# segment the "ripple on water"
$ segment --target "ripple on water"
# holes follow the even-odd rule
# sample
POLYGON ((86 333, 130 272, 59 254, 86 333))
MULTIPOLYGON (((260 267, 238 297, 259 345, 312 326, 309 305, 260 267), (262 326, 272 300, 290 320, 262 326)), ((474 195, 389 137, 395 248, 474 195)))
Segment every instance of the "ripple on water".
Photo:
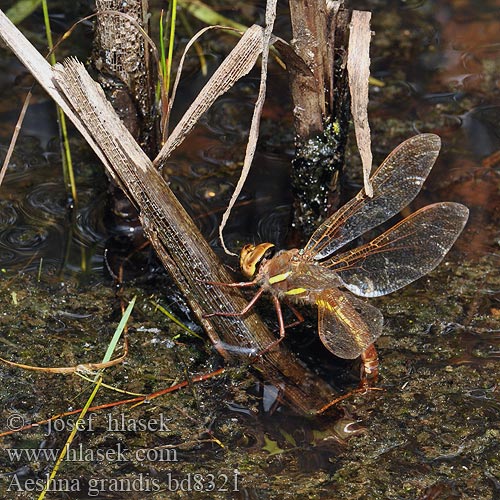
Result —
POLYGON ((174 177, 169 178, 171 189, 180 200, 187 211, 203 234, 208 238, 215 234, 220 216, 225 208, 218 198, 220 193, 228 190, 229 185, 226 183, 220 183, 216 180, 197 180, 187 183, 185 179, 174 177))
MULTIPOLYGON (((18 181, 27 175, 27 173, 29 170, 29 163, 20 155, 15 150, 10 159, 7 171, 7 174, 3 182, 5 184, 18 181)), ((0 157, 3 162, 9 148, 0 144, 0 157)))
POLYGON ((262 215, 258 223, 258 234, 259 240, 273 242, 281 246, 285 239, 288 232, 290 218, 291 216, 291 207, 288 205, 282 205, 271 209, 262 215))
POLYGON ((28 193, 23 201, 21 208, 29 220, 36 222, 42 220, 51 220, 62 219, 66 213, 67 207, 67 195, 64 188, 60 183, 54 182, 49 182, 39 185, 33 189, 28 193))
POLYGON ((18 217, 17 212, 15 205, 12 201, 8 200, 0 200, 0 227, 12 225, 16 222, 18 217))
POLYGON ((205 175, 203 176, 218 174, 225 172, 233 172, 241 169, 244 157, 244 146, 238 147, 228 147, 227 144, 216 144, 204 148, 199 152, 202 162, 196 162, 192 164, 192 173, 198 176, 205 175), (214 170, 214 166, 216 166, 215 173, 214 170))
POLYGON ((13 264, 16 260, 17 254, 13 251, 5 248, 1 248, 1 245, 0 247, 0 267, 7 267, 13 264))
POLYGON ((48 232, 45 228, 26 225, 18 225, 15 227, 11 227, 0 232, 0 244, 1 244, 9 248, 15 248, 18 252, 33 251, 43 248, 46 244, 48 239, 48 232))
POLYGON ((79 211, 76 223, 76 227, 75 238, 86 246, 94 245, 95 243, 102 242, 104 246, 104 241, 107 231, 105 224, 106 193, 104 193, 99 196, 94 198, 93 201, 82 207, 79 211))
POLYGON ((250 122, 254 106, 253 99, 242 97, 241 99, 227 98, 216 101, 201 120, 210 131, 219 136, 225 135, 225 142, 240 141, 246 141, 248 134, 248 127, 241 125, 250 122))

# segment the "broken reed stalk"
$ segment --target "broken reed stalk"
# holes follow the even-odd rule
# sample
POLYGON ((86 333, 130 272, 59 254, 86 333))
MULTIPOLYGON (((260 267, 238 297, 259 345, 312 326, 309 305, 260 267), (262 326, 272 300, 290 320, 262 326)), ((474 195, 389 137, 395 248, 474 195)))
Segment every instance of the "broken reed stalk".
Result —
POLYGON ((116 108, 125 108, 120 112, 126 115, 126 120, 133 135, 147 154, 154 154, 158 140, 155 119, 151 111, 154 107, 154 82, 156 82, 155 65, 151 57, 149 47, 144 37, 144 32, 149 34, 149 17, 147 3, 142 0, 133 0, 125 2, 121 0, 96 0, 96 20, 92 60, 92 64, 105 80, 107 95, 113 95, 113 99, 117 104, 116 108), (145 32, 139 31, 140 26, 145 32))
MULTIPOLYGON (((130 0, 126 2, 119 0, 96 0, 96 17, 92 52, 90 64, 95 71, 97 78, 116 112, 132 135, 149 157, 157 153, 159 137, 158 120, 152 111, 155 107, 156 66, 151 60, 150 48, 145 35, 149 36, 148 5, 142 0, 130 0)), ((114 181, 110 179, 108 189, 110 209, 109 214, 113 224, 120 228, 120 246, 124 243, 134 249, 142 245, 145 237, 141 232, 136 230, 139 223, 137 210, 114 181)))
MULTIPOLYGON (((203 281, 231 282, 232 278, 227 272, 152 163, 126 129, 106 99, 102 90, 90 77, 83 65, 71 59, 53 69, 0 10, 0 36, 72 121, 103 162, 107 170, 138 208, 145 231, 162 261, 186 297, 191 307, 204 327, 217 350, 227 359, 248 361, 248 349, 261 351, 276 338, 265 326, 254 312, 245 318, 215 317, 205 320, 202 315, 213 310, 237 311, 242 309, 248 303, 236 289, 229 293, 220 287, 207 286, 203 281)), ((283 397, 298 411, 304 413, 315 412, 336 396, 329 386, 301 363, 281 344, 260 358, 255 366, 265 379, 283 390, 283 397)))
POLYGON ((286 58, 293 105, 296 151, 292 166, 292 186, 295 199, 293 227, 297 228, 302 237, 308 237, 317 226, 339 206, 338 173, 342 170, 348 128, 347 81, 344 75, 348 20, 349 12, 341 8, 342 3, 323 0, 289 0, 293 39, 292 44, 296 56, 304 62, 300 65, 290 65, 286 58))
POLYGON ((352 106, 352 117, 364 168, 365 186, 370 196, 371 190, 368 179, 371 167, 370 131, 367 116, 368 94, 370 29, 369 24, 370 12, 351 11, 344 9, 342 1, 322 0, 289 0, 294 52, 305 62, 300 66, 287 64, 292 95, 296 138, 296 154, 293 161, 292 184, 295 197, 294 225, 307 237, 324 219, 338 208, 340 200, 338 178, 343 166, 349 126, 349 93, 352 106))
POLYGON ((328 59, 327 49, 328 45, 326 5, 325 0, 311 0, 307 2, 300 0, 290 0, 289 2, 293 39, 291 43, 295 52, 305 63, 308 69, 309 85, 302 85, 300 79, 297 83, 297 77, 302 79, 303 75, 297 75, 293 70, 290 74, 292 97, 294 105, 294 124, 298 144, 323 131, 326 112, 325 90, 329 87, 328 80, 332 80, 330 74, 333 69, 333 65, 328 59))

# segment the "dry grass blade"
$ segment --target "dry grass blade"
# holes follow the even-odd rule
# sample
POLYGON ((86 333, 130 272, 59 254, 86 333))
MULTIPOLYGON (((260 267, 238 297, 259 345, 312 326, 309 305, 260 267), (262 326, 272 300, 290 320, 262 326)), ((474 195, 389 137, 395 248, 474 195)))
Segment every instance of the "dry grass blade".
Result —
POLYGON ((4 159, 2 167, 0 171, 0 186, 2 183, 4 178, 17 141, 22 125, 24 118, 28 108, 32 93, 30 89, 26 97, 12 136, 7 153, 4 159))
POLYGON ((254 25, 248 29, 228 56, 212 76, 180 121, 171 134, 154 161, 157 166, 163 164, 175 148, 181 144, 206 110, 208 110, 215 100, 230 89, 235 83, 252 69, 262 49, 263 30, 260 26, 254 25))
MULTIPOLYGON (((178 66, 176 78, 173 86, 171 96, 168 103, 168 111, 167 116, 165 122, 165 128, 168 128, 168 121, 169 115, 174 104, 176 95, 186 56, 189 50, 193 45, 196 47, 197 41, 200 37, 208 31, 214 29, 234 29, 218 25, 206 27, 197 32, 189 41, 184 49, 183 53, 178 66)), ((163 135, 168 135, 167 130, 163 131, 163 135)))
POLYGON ((266 6, 266 25, 264 31, 262 46, 262 53, 261 76, 258 96, 255 105, 249 134, 242 171, 236 187, 231 197, 228 207, 224 213, 219 228, 219 239, 224 250, 227 254, 236 255, 226 248, 223 236, 223 231, 231 213, 231 211, 243 187, 249 172, 255 154, 259 133, 261 116, 266 94, 267 68, 268 64, 269 50, 276 14, 276 10, 277 0, 268 0, 266 6))
POLYGON ((64 367, 43 367, 23 364, 15 362, 2 358, 0 358, 0 362, 7 364, 11 366, 31 371, 37 371, 47 373, 67 374, 80 373, 90 373, 122 363, 126 359, 127 353, 124 353, 121 357, 106 362, 96 363, 87 363, 74 366, 64 367))
POLYGON ((373 190, 369 178, 372 165, 372 158, 370 132, 367 109, 368 105, 368 98, 370 66, 369 48, 371 36, 370 24, 371 12, 353 11, 351 20, 347 66, 351 99, 351 110, 355 128, 355 134, 363 165, 364 183, 365 191, 369 197, 373 197, 373 190))

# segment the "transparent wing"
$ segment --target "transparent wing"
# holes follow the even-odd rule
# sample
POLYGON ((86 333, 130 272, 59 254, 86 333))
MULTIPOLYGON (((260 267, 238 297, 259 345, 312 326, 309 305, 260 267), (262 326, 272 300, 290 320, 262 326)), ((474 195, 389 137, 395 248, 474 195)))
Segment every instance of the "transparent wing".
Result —
POLYGON ((374 297, 388 294, 405 286, 431 271, 440 263, 461 232, 467 221, 468 209, 461 204, 444 202, 424 207, 408 217, 366 245, 333 257, 320 265, 335 271, 346 288, 357 295, 368 297, 374 297))
POLYGON ((381 335, 383 323, 383 317, 378 309, 366 303, 347 292, 342 292, 337 289, 330 289, 319 294, 315 301, 318 306, 318 333, 323 344, 336 356, 347 359, 354 359, 367 349, 381 335))
POLYGON ((304 249, 306 253, 316 260, 321 260, 370 229, 379 225, 397 213, 415 198, 422 186, 438 155, 441 142, 439 136, 432 134, 420 134, 405 141, 393 150, 371 177, 374 194, 372 198, 367 197, 363 190, 328 219, 315 231, 304 249))

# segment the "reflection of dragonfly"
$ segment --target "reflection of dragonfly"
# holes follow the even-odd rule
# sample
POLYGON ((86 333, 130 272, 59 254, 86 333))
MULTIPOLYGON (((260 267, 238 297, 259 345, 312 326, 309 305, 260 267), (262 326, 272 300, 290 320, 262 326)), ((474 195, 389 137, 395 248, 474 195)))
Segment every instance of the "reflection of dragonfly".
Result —
POLYGON ((318 306, 318 333, 325 347, 341 358, 353 359, 361 355, 363 363, 362 379, 377 379, 378 363, 373 342, 381 335, 383 318, 379 310, 354 296, 375 297, 391 293, 405 286, 429 272, 438 265, 458 237, 468 219, 468 209, 461 204, 448 202, 437 203, 422 208, 363 246, 333 255, 337 250, 369 230, 388 220, 415 198, 433 165, 440 150, 440 138, 433 134, 421 134, 407 140, 394 150, 371 177, 374 194, 371 199, 362 191, 323 223, 314 233, 303 249, 284 250, 269 258, 268 253, 273 244, 246 245, 241 251, 240 262, 242 271, 251 282, 224 284, 235 287, 260 286, 259 290, 243 311, 236 313, 217 312, 210 315, 237 316, 245 314, 265 291, 270 293, 277 312, 281 336, 263 351, 268 351, 285 337, 285 328, 279 299, 289 304, 300 322, 303 318, 290 303, 309 303, 318 306))

